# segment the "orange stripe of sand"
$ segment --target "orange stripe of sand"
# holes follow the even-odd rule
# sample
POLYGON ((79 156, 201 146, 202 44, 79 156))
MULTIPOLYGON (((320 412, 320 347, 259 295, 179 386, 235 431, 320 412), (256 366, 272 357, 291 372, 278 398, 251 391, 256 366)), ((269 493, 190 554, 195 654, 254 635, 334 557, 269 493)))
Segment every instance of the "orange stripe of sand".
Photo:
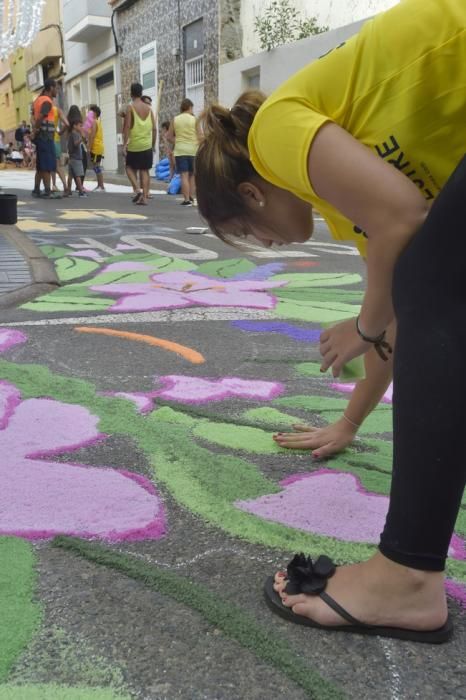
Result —
POLYGON ((99 334, 117 337, 138 342, 142 342, 152 346, 156 346, 175 353, 183 357, 194 364, 201 364, 205 362, 204 356, 191 348, 174 342, 152 336, 137 333, 114 330, 115 329, 83 326, 85 327, 75 327, 75 331, 86 333, 99 334))

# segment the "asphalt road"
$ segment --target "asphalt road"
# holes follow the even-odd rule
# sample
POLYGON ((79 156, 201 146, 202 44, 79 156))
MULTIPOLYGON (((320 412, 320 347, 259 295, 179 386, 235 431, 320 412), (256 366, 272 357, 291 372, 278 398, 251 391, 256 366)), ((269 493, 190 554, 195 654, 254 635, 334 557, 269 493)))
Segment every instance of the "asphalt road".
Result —
MULTIPOLYGON (((457 632, 452 642, 440 648, 336 633, 325 634, 275 619, 262 601, 263 580, 286 562, 298 543, 330 544, 332 553, 341 559, 368 550, 368 545, 345 541, 335 514, 336 532, 305 533, 309 540, 300 540, 300 524, 267 524, 257 515, 237 514, 240 502, 253 500, 290 477, 334 467, 313 462, 309 455, 274 449, 270 436, 275 429, 273 413, 256 413, 271 408, 287 414, 322 424, 346 397, 328 379, 312 375, 318 356, 315 338, 304 334, 321 329, 323 321, 348 313, 346 298, 356 305, 363 286, 363 265, 352 249, 334 244, 319 220, 311 243, 277 251, 247 249, 246 253, 224 246, 207 231, 195 208, 180 208, 178 199, 155 193, 148 207, 133 206, 128 191, 52 201, 33 200, 26 189, 19 190, 20 228, 55 261, 64 285, 54 293, 0 313, 1 327, 20 331, 25 337, 3 355, 1 378, 19 387, 23 397, 60 403, 53 430, 45 417, 38 455, 71 471, 78 465, 134 474, 154 484, 165 528, 157 534, 125 536, 125 518, 131 519, 131 501, 121 500, 120 537, 98 535, 99 499, 87 510, 77 502, 86 491, 64 496, 69 513, 76 506, 78 514, 65 534, 87 530, 92 548, 102 542, 116 556, 177 577, 165 588, 151 589, 147 572, 139 581, 113 563, 102 564, 51 544, 50 538, 31 539, 38 570, 36 596, 43 608, 42 626, 11 669, 8 682, 113 688, 141 700, 259 700, 280 696, 294 699, 338 696, 375 700, 466 698, 466 622, 458 597, 449 601, 457 632), (208 616, 215 598, 249 616, 271 643, 276 640, 283 666, 272 655, 260 658, 260 642, 249 648, 231 632, 232 624, 208 616), (209 284, 191 297, 193 280, 188 276, 182 287, 170 274, 183 270, 205 276, 209 284), (179 598, 177 591, 187 579, 212 596, 201 605, 194 594, 179 598), (233 282, 245 305, 217 305, 219 291, 227 295, 233 282), (279 298, 281 306, 266 306, 263 297, 285 288, 299 290, 279 298), (296 401, 286 405, 284 397, 312 396, 314 409, 296 401), (88 415, 98 413, 100 438, 93 439, 88 415), (221 383, 232 376, 244 380, 241 390, 221 383), (307 675, 307 690, 292 678, 295 663, 296 679, 307 675), (124 392, 132 399, 118 402, 112 396, 124 392), (313 671, 320 676, 309 691, 313 671), (290 653, 291 671, 283 672, 290 653), (320 275, 310 287, 310 275, 320 275)), ((369 463, 371 451, 389 449, 391 436, 386 422, 362 440, 335 470, 341 475, 352 471, 367 487, 374 472, 369 463)), ((28 442, 28 423, 16 427, 28 442)), ((464 561, 451 570, 465 575, 464 561)), ((379 470, 390 469, 387 455, 379 470)), ((134 508, 143 508, 136 494, 134 508)), ((42 403, 44 417, 51 404, 42 403)))

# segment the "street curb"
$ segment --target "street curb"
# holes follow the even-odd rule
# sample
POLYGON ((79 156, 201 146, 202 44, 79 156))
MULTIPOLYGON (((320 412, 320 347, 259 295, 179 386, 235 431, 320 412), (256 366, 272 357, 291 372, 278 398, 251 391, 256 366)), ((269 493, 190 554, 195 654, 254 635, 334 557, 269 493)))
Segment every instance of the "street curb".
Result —
POLYGON ((31 273, 32 283, 19 288, 11 292, 6 292, 0 296, 0 309, 7 309, 31 300, 38 296, 54 290, 61 284, 55 271, 54 265, 27 236, 23 233, 15 226, 2 226, 0 233, 20 252, 28 264, 31 273))

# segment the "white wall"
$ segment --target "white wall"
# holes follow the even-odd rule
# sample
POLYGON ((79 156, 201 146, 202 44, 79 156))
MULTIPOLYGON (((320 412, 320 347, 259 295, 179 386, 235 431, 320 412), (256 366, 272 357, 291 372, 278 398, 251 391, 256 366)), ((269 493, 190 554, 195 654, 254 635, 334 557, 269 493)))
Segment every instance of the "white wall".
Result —
MULTIPOLYGON (((396 4, 399 0, 290 0, 304 18, 316 16, 319 26, 328 26, 333 29, 361 20, 390 8, 396 4)), ((241 22, 243 34, 243 55, 246 56, 261 51, 258 38, 254 31, 254 18, 262 14, 266 7, 270 4, 271 0, 241 0, 241 22)))
POLYGON ((268 95, 285 80, 308 63, 318 58, 350 37, 358 32, 364 21, 360 21, 352 24, 292 43, 281 46, 269 51, 265 51, 220 65, 219 76, 219 102, 230 108, 242 91, 251 87, 259 88, 268 95))

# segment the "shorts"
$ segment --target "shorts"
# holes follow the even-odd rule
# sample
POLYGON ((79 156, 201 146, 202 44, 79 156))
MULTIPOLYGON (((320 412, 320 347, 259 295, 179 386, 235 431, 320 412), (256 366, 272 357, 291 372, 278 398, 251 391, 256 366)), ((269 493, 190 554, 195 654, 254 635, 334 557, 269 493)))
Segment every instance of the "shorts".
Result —
POLYGON ((81 152, 82 158, 83 172, 84 170, 83 175, 84 176, 87 170, 88 166, 88 154, 86 148, 82 142, 81 144, 81 152))
POLYGON ((84 169, 82 160, 75 159, 71 157, 68 164, 68 172, 70 177, 84 177, 84 169))
POLYGON ((36 145, 37 163, 36 168, 38 172, 56 172, 56 158, 54 142, 52 139, 46 139, 39 137, 36 141, 36 145))
POLYGON ((180 173, 187 172, 191 174, 194 173, 194 164, 195 156, 183 155, 181 156, 175 156, 176 168, 177 172, 180 173))
POLYGON ((103 155, 97 155, 91 152, 90 155, 92 166, 95 173, 98 174, 102 173, 103 169, 102 165, 103 155))
POLYGON ((150 170, 152 166, 153 162, 153 153, 152 148, 148 150, 135 152, 133 151, 128 151, 126 157, 126 165, 134 170, 150 170))
POLYGON ((56 141, 55 140, 54 144, 56 159, 58 162, 60 159, 62 154, 62 150, 61 143, 56 141))

